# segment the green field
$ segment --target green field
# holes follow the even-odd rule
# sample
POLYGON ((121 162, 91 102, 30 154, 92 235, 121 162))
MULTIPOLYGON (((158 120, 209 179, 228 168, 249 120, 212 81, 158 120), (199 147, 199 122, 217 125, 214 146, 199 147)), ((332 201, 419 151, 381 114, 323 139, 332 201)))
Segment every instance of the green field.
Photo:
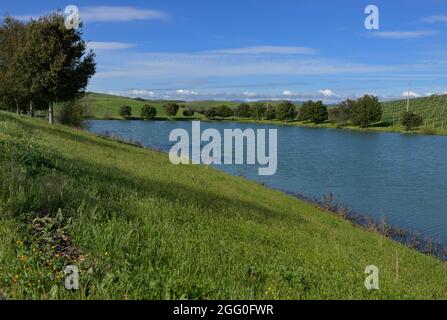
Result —
POLYGON ((0 112, 0 295, 9 299, 75 299, 200 299, 380 299, 447 298, 446 264, 434 258, 424 255, 292 197, 238 177, 232 176, 205 166, 172 166, 167 155, 58 125, 50 126, 44 121, 0 112), (77 265, 80 270, 80 290, 71 293, 64 288, 62 271, 67 264, 77 265), (364 288, 365 268, 370 264, 380 268, 380 290, 368 291, 364 288))
MULTIPOLYGON (((424 120, 424 127, 438 129, 447 129, 447 95, 435 95, 430 97, 418 98, 410 100, 410 111, 415 113, 421 115, 424 120)), ((383 109, 384 111, 382 121, 390 123, 394 125, 400 123, 401 115, 407 108, 407 100, 400 100, 396 101, 383 103, 383 109)))

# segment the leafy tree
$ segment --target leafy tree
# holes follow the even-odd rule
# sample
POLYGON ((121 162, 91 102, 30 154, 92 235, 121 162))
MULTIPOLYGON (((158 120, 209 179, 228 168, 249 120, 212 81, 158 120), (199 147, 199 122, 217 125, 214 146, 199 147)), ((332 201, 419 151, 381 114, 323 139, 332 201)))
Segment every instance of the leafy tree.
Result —
POLYGON ((76 127, 83 127, 83 108, 81 104, 80 104, 78 100, 74 100, 62 103, 61 107, 58 114, 58 120, 61 124, 76 127))
POLYGON ((167 115, 171 118, 176 116, 179 109, 179 105, 176 103, 169 103, 164 106, 167 115))
POLYGON ((220 105, 222 106, 219 106, 215 109, 217 113, 217 116, 222 118, 226 118, 233 117, 234 115, 234 113, 232 109, 225 105, 220 105))
POLYGON ((309 120, 314 123, 319 124, 317 123, 322 123, 328 120, 328 109, 326 105, 324 105, 322 101, 317 101, 313 106, 310 111, 310 116, 309 120))
POLYGON ((411 112, 404 112, 402 116, 401 123, 405 126, 406 130, 407 131, 411 131, 411 130, 420 126, 423 124, 423 119, 421 116, 411 112))
POLYGON ((141 117, 143 117, 145 119, 152 119, 156 117, 157 112, 156 108, 150 105, 146 104, 142 107, 141 112, 141 117))
POLYGON ((265 118, 268 120, 272 120, 276 118, 276 111, 274 107, 269 105, 266 110, 265 114, 265 118))
POLYGON ((279 104, 276 109, 276 117, 277 119, 282 121, 293 120, 296 116, 297 114, 295 106, 289 101, 284 101, 279 104))
POLYGON ((25 24, 7 15, 0 26, 0 103, 5 110, 14 111, 18 114, 25 111, 28 103, 27 94, 27 88, 19 80, 17 76, 15 66, 17 65, 18 51, 24 40, 25 34, 25 24))
POLYGON ((249 118, 251 115, 252 114, 250 105, 249 105, 246 103, 241 103, 237 108, 235 112, 236 116, 240 117, 241 118, 249 118))
POLYGON ((31 21, 27 25, 24 40, 18 51, 18 58, 15 65, 16 73, 22 85, 27 88, 31 107, 37 98, 48 102, 48 111, 50 124, 54 123, 53 103, 58 102, 63 102, 75 99, 83 95, 89 80, 94 74, 96 70, 96 65, 94 60, 95 54, 91 51, 86 53, 86 44, 82 37, 82 24, 76 29, 67 29, 64 24, 64 17, 59 13, 53 13, 31 21))
POLYGON ((191 117, 194 116, 195 112, 195 111, 190 108, 188 108, 183 111, 183 116, 187 117, 191 117))
POLYGON ((377 97, 370 95, 365 95, 365 96, 357 100, 353 109, 353 123, 362 127, 363 128, 367 128, 373 123, 380 121, 383 113, 382 107, 377 97))
POLYGON ((345 126, 350 121, 352 121, 354 109, 355 107, 356 101, 348 99, 342 102, 341 102, 339 106, 337 107, 330 108, 329 113, 329 120, 333 122, 339 127, 345 126))
POLYGON ((211 109, 207 109, 204 113, 204 116, 209 119, 212 119, 218 117, 218 112, 217 114, 216 108, 209 108, 211 109))
POLYGON ((121 106, 119 111, 119 115, 124 118, 126 118, 131 117, 132 113, 132 108, 129 106, 121 106))
POLYGON ((251 109, 252 113, 252 117, 256 119, 257 120, 261 120, 262 117, 264 117, 267 109, 264 103, 260 102, 258 102, 253 104, 251 109))
POLYGON ((310 100, 308 101, 303 103, 303 104, 299 110, 298 119, 300 121, 306 121, 310 120, 310 111, 312 108, 314 104, 314 102, 310 100))

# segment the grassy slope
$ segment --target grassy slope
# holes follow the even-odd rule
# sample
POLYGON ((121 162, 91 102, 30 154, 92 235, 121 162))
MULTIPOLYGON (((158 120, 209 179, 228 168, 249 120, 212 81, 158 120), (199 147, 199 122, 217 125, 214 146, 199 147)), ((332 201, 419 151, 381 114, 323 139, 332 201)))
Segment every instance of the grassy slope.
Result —
POLYGON ((181 298, 258 298, 262 299, 279 298, 447 298, 446 265, 436 259, 420 254, 289 196, 238 177, 234 177, 204 166, 172 166, 166 155, 95 136, 89 133, 58 126, 50 127, 42 120, 33 120, 0 112, 0 291, 10 298, 139 298, 158 299, 181 298), (57 218, 82 253, 78 258, 60 258, 59 246, 44 247, 49 238, 38 234, 26 224, 39 214, 57 218), (73 294, 62 288, 60 271, 66 263, 76 264, 81 270, 81 290, 73 294), (380 268, 380 291, 370 292, 364 289, 364 268, 372 263, 380 268))

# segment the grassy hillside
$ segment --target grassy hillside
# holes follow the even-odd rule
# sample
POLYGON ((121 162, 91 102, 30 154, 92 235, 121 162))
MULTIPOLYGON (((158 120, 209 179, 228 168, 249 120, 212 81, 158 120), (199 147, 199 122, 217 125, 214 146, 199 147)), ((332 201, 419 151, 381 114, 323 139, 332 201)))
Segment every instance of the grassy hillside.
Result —
POLYGON ((0 295, 10 298, 82 298, 193 299, 202 298, 241 299, 382 298, 398 299, 411 298, 447 298, 446 264, 435 259, 418 253, 287 195, 204 166, 172 166, 166 155, 57 125, 52 128, 42 120, 35 120, 0 112, 0 295), (70 292, 63 288, 63 267, 69 263, 80 268, 80 291, 70 292), (372 263, 380 268, 380 290, 372 292, 364 288, 364 268, 372 263))
MULTIPOLYGON (((422 116, 424 120, 424 127, 440 129, 447 129, 447 95, 433 95, 435 96, 413 99, 410 100, 410 110, 413 112, 422 116)), ((407 109, 407 100, 399 100, 390 102, 383 103, 383 109, 384 111, 382 119, 384 122, 388 122, 394 124, 399 124, 402 113, 407 109)))

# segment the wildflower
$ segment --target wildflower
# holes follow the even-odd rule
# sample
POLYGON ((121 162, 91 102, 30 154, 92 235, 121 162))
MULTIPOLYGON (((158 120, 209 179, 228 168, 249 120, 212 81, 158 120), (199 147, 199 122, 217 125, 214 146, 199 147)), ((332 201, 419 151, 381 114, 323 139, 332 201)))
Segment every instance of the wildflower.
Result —
POLYGON ((107 252, 105 252, 105 256, 108 256, 110 254, 107 252))
POLYGON ((26 258, 24 255, 20 255, 19 258, 20 261, 23 262, 27 259, 26 258))

